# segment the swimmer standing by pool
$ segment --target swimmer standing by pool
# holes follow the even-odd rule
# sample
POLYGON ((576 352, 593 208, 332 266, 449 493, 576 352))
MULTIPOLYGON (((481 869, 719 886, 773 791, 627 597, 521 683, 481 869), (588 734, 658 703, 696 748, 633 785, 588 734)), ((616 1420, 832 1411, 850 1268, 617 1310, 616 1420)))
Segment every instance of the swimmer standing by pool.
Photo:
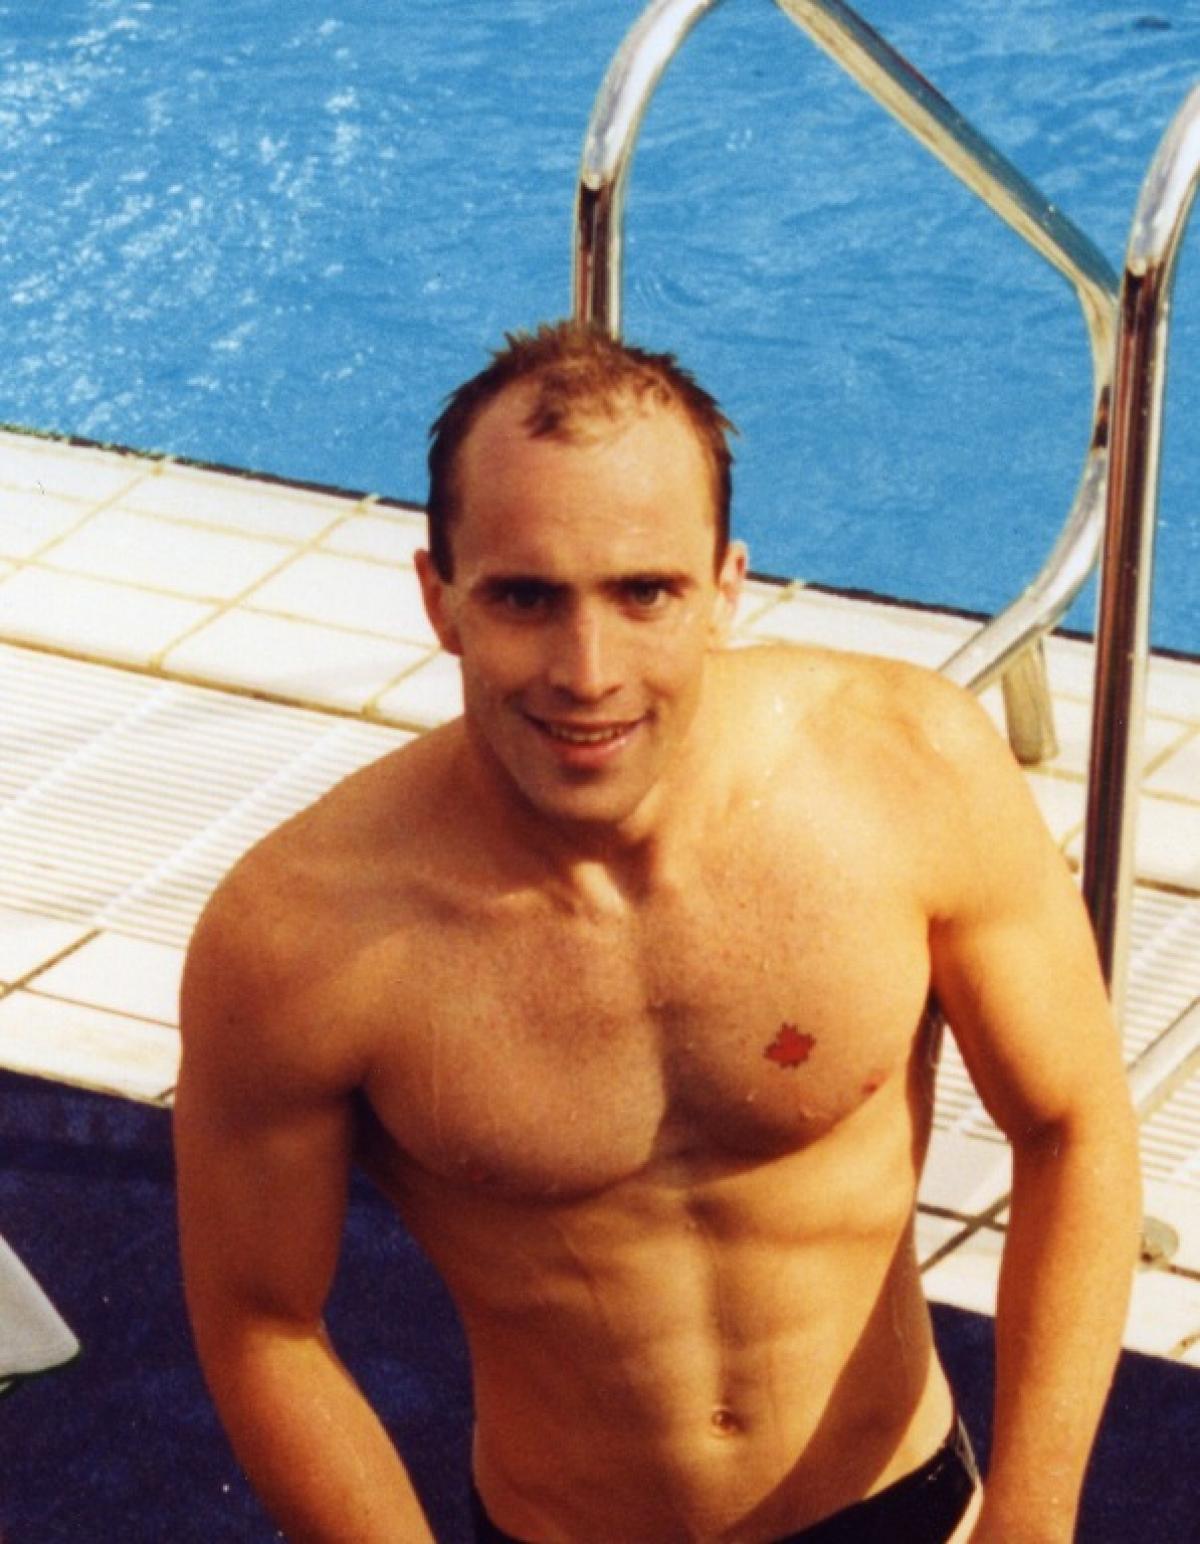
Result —
POLYGON ((720 411, 675 363, 566 324, 514 341, 451 399, 431 446, 430 549, 417 564, 437 637, 462 662, 464 716, 354 775, 255 849, 222 885, 198 928, 186 968, 177 1127, 182 1237, 191 1316, 209 1383, 242 1464, 289 1538, 345 1544, 432 1538, 399 1456, 322 1331, 353 1157, 363 1161, 443 1274, 470 1340, 477 1422, 473 1465, 479 1538, 558 1544, 884 1540, 1030 1544, 1071 1540, 1083 1473, 1119 1346, 1139 1220, 1134 1122, 1090 933, 1075 890, 1005 747, 973 700, 935 675, 896 663, 810 649, 723 649, 745 570, 745 549, 728 539, 729 458, 720 411), (931 1124, 937 1002, 947 1017, 982 1099, 1013 1145, 1014 1191, 1000 1287, 994 1449, 984 1497, 935 1351, 914 1252, 912 1215, 931 1124))

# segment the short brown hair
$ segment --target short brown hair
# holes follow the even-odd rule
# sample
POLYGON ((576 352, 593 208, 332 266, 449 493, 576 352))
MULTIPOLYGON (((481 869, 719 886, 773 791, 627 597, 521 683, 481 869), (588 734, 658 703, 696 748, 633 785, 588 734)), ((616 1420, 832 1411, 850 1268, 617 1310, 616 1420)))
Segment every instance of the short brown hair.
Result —
POLYGON ((570 440, 582 417, 614 417, 631 402, 651 401, 680 411, 695 431, 712 469, 716 524, 716 560, 719 565, 729 541, 732 457, 726 435, 736 431, 717 403, 670 354, 649 352, 615 339, 598 327, 566 321, 539 327, 535 333, 506 334, 506 347, 495 352, 488 366, 454 391, 430 429, 428 517, 429 547, 435 570, 447 582, 453 578, 453 564, 449 538, 457 504, 456 467, 462 444, 485 407, 512 383, 527 382, 536 394, 524 424, 532 436, 570 440))

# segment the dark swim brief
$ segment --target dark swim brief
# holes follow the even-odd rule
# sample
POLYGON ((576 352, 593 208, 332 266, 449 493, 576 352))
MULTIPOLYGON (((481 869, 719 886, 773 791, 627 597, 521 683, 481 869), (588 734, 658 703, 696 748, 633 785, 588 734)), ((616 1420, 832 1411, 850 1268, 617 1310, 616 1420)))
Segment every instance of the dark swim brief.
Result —
MULTIPOLYGON (((777 1544, 946 1544, 965 1515, 978 1482, 978 1472, 968 1435, 957 1414, 948 1438, 926 1463, 869 1497, 783 1539, 777 1544)), ((490 1520, 474 1487, 471 1498, 476 1544, 530 1544, 503 1532, 490 1520)))

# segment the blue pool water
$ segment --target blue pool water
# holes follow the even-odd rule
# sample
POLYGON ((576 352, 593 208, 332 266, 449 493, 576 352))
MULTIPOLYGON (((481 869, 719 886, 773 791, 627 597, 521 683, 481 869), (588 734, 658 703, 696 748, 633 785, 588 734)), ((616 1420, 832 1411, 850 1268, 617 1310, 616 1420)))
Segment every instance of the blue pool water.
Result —
MULTIPOLYGON (((0 0, 0 420, 420 500, 425 428, 448 388, 479 366, 501 332, 566 310, 571 199, 582 134, 599 80, 641 0, 288 0, 54 0, 0 0)), ((1072 291, 820 54, 769 0, 730 0, 700 25, 668 73, 645 123, 630 186, 626 332, 639 341, 680 351, 739 421, 737 518, 758 569, 990 612, 1036 570, 1072 498, 1088 433, 1090 370, 1085 332, 1072 291)), ((1167 0, 1151 9, 1086 0, 863 1, 862 11, 1119 264, 1140 180, 1167 122, 1200 72, 1200 3, 1167 0)), ((1200 653, 1200 284, 1191 236, 1180 265, 1167 428, 1156 642, 1200 653)))

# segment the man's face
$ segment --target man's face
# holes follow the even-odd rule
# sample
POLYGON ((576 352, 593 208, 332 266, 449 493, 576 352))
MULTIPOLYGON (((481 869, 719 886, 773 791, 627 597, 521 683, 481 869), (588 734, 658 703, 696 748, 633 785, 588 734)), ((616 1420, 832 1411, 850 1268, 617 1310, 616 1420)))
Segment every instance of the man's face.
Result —
POLYGON ((575 441, 530 437, 521 424, 529 406, 526 390, 515 386, 488 405, 461 448, 457 471, 458 505, 452 532, 454 581, 438 579, 426 554, 417 560, 428 610, 443 646, 461 657, 466 723, 476 745, 537 812, 557 820, 617 825, 631 818, 672 768, 697 714, 707 652, 723 641, 745 570, 744 548, 732 543, 715 573, 712 476, 701 444, 684 417, 671 408, 632 406, 624 416, 585 422, 575 441))

